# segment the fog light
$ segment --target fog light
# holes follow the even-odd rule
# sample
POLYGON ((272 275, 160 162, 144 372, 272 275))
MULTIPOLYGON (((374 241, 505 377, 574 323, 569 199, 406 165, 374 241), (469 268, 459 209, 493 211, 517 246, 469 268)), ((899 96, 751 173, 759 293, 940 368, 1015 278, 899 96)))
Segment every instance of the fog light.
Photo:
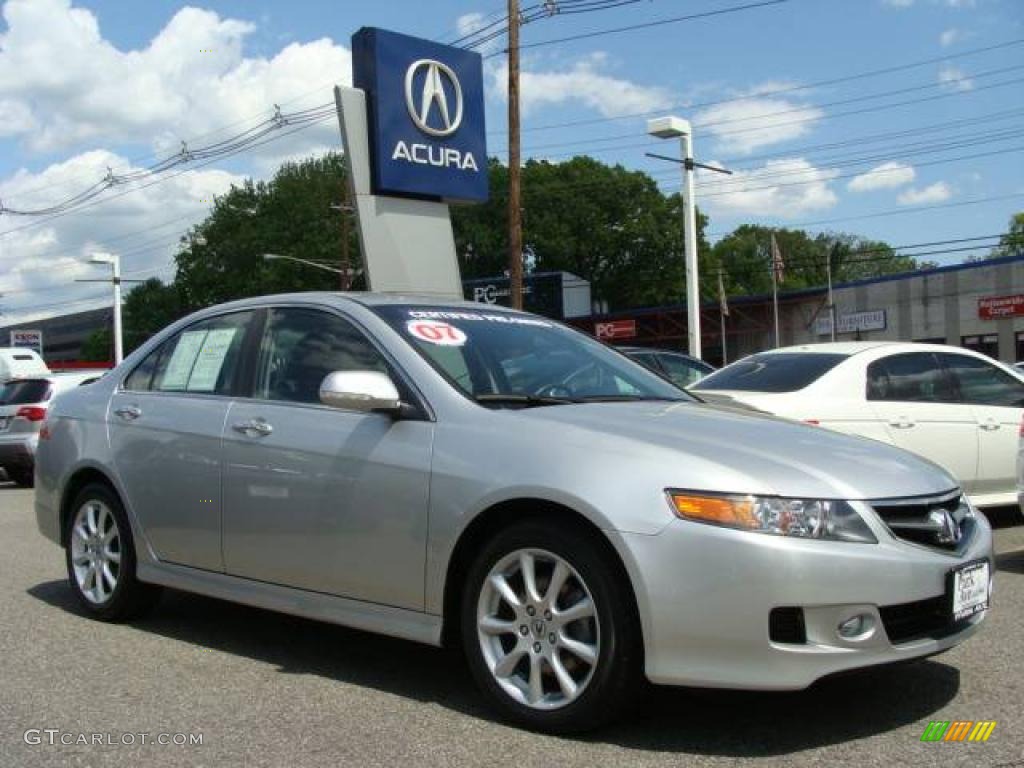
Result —
POLYGON ((847 640, 858 639, 864 639, 871 634, 874 627, 874 621, 871 615, 867 614, 858 614, 839 623, 837 629, 838 635, 842 638, 847 640))

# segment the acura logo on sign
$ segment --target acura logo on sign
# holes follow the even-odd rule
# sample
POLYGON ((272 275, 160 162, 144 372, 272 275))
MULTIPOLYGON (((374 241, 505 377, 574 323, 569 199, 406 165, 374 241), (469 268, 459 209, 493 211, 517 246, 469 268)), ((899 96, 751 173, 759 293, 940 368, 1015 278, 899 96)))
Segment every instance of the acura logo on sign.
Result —
POLYGON ((432 136, 441 137, 450 136, 460 127, 463 114, 463 97, 460 84, 453 70, 444 63, 429 59, 421 59, 412 63, 407 70, 405 78, 405 90, 406 104, 412 120, 421 131, 432 136), (422 69, 426 71, 418 104, 414 92, 414 83, 417 73, 422 69), (443 80, 447 80, 454 95, 454 114, 450 108, 443 80))

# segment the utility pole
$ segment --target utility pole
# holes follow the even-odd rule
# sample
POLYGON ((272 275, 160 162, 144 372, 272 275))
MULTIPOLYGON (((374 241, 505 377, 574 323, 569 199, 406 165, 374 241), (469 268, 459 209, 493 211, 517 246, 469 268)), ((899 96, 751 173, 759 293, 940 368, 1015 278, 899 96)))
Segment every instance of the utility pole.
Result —
POLYGON ((331 209, 339 212, 341 216, 341 255, 340 264, 341 268, 340 283, 340 290, 344 292, 351 289, 353 273, 350 254, 350 221, 349 217, 352 207, 349 202, 348 187, 346 183, 342 204, 331 204, 331 209))
POLYGON ((519 83, 520 79, 519 44, 520 17, 518 0, 508 0, 508 123, 509 145, 508 229, 510 301, 512 308, 522 309, 523 303, 522 291, 523 273, 521 204, 519 83))
POLYGON ((827 254, 827 261, 826 266, 828 291, 827 295, 830 323, 830 333, 831 341, 835 343, 836 337, 836 319, 832 279, 832 272, 831 270, 833 254, 839 246, 837 242, 827 254))

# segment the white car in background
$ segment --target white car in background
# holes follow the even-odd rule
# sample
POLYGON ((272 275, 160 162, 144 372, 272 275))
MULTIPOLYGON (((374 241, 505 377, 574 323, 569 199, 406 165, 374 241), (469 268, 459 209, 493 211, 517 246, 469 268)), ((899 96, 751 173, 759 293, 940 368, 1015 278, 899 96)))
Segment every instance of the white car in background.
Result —
POLYGON ((691 388, 700 398, 714 402, 738 402, 781 416, 893 444, 929 459, 952 472, 977 506, 1011 505, 1017 502, 1016 465, 1019 432, 1024 410, 1024 377, 1012 368, 975 352, 951 346, 893 342, 845 342, 796 346, 753 354, 712 374, 691 388))

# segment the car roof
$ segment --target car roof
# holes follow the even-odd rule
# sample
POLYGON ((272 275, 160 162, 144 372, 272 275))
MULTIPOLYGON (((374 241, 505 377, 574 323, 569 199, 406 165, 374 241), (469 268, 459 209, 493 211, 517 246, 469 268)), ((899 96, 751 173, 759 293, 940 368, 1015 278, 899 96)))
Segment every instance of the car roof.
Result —
POLYGON ((518 311, 507 307, 433 295, 401 293, 345 292, 307 291, 250 297, 207 307, 195 315, 204 315, 208 312, 219 312, 226 309, 233 310, 271 306, 275 304, 294 302, 303 303, 322 303, 331 304, 341 307, 353 303, 368 307, 395 305, 409 305, 428 306, 459 311, 514 312, 518 311))

